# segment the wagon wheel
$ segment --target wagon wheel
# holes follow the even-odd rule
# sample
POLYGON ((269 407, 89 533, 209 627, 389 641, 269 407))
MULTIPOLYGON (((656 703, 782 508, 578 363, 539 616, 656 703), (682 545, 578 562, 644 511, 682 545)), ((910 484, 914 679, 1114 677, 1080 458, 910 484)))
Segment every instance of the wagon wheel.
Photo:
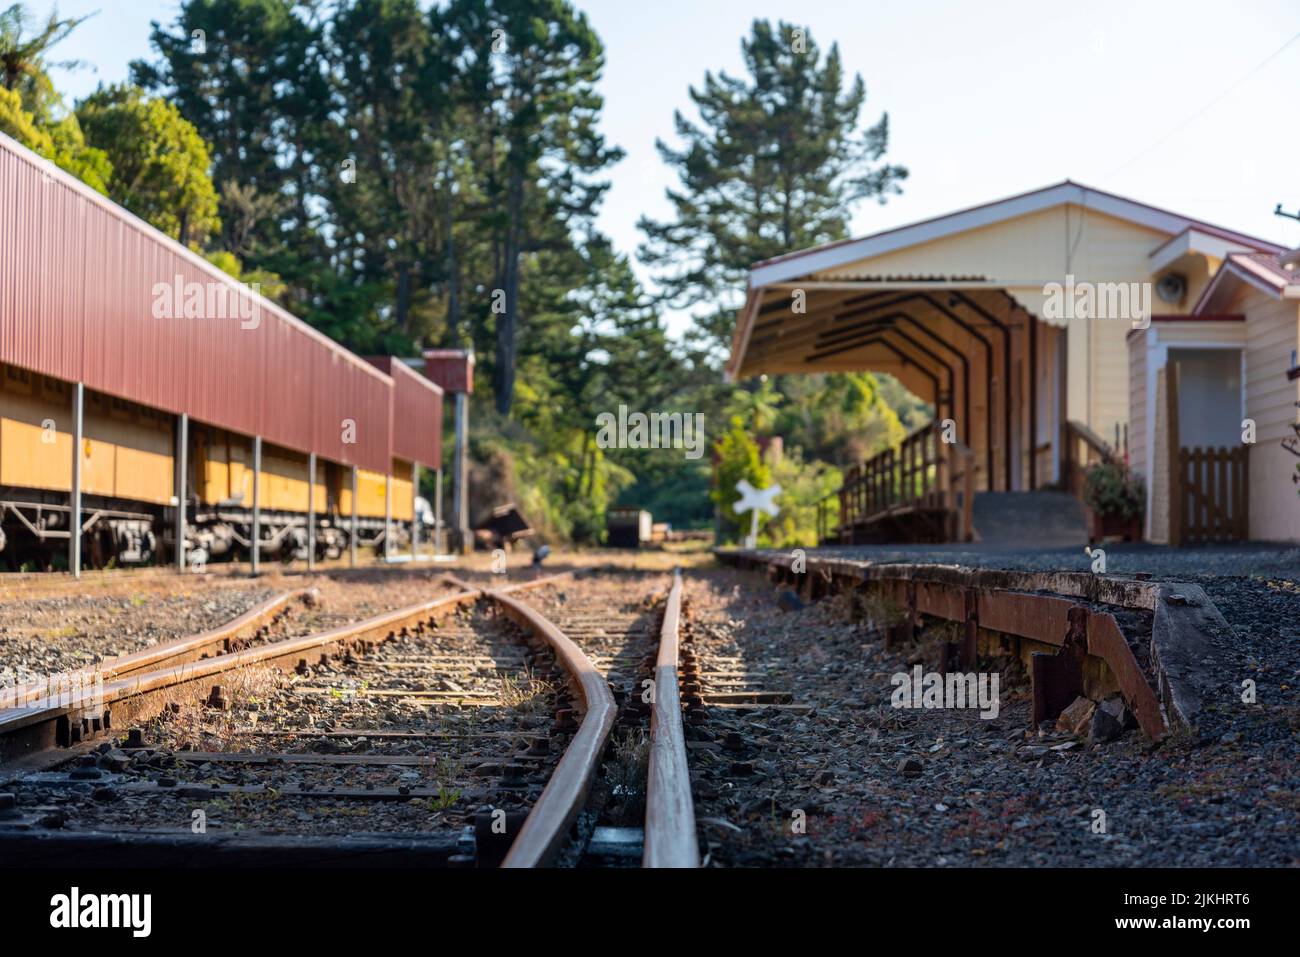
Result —
POLYGON ((53 571, 53 555, 49 547, 43 544, 38 544, 29 551, 30 559, 34 565, 36 570, 42 572, 48 572, 53 571))
POLYGON ((113 553, 110 533, 105 530, 101 530, 83 536, 83 550, 89 555, 91 566, 98 571, 106 567, 109 558, 113 553))

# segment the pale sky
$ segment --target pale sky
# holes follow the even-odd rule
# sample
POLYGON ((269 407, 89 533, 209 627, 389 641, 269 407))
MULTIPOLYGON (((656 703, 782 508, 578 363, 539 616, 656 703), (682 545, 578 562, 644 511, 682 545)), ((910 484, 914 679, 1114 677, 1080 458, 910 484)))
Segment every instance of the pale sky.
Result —
MULTIPOLYGON (((837 40, 847 71, 861 73, 869 89, 864 121, 891 114, 890 159, 910 169, 904 193, 884 206, 862 205, 853 216, 854 234, 873 232, 1068 179, 1292 246, 1300 245, 1300 223, 1272 215, 1277 202, 1293 212, 1300 208, 1300 127, 1289 110, 1300 77, 1300 39, 1273 55, 1300 32, 1300 5, 1279 0, 1090 0, 1085 4, 1047 0, 997 0, 987 3, 904 0, 804 0, 792 4, 759 0, 578 0, 606 45, 604 132, 628 154, 609 174, 612 183, 599 224, 630 255, 641 239, 635 223, 643 211, 660 218, 668 213, 662 190, 674 180, 653 149, 656 136, 671 138, 673 109, 690 110, 687 90, 709 69, 741 72, 739 43, 754 18, 786 19, 806 25, 823 49, 837 40)), ((55 50, 57 57, 83 59, 96 69, 54 74, 59 89, 79 97, 98 83, 125 79, 130 59, 149 56, 149 20, 171 21, 180 5, 174 0, 63 0, 56 5, 63 16, 102 11, 55 50)), ((28 0, 42 16, 52 5, 49 0, 28 0)))

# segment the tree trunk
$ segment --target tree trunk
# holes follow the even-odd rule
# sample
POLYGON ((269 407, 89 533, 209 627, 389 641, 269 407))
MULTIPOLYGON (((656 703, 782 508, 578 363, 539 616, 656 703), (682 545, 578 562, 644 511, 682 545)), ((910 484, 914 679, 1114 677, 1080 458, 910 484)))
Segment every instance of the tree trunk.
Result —
POLYGON ((449 346, 456 347, 460 346, 459 333, 460 320, 459 277, 457 256, 454 237, 454 206, 450 172, 444 182, 445 204, 445 241, 448 290, 447 313, 447 341, 449 346))
POLYGON ((584 434, 578 474, 567 499, 570 503, 589 493, 591 477, 594 473, 594 458, 592 446, 592 434, 590 430, 586 430, 584 434))
POLYGON ((584 451, 589 453, 590 466, 586 473, 586 488, 580 492, 585 497, 591 497, 594 486, 594 478, 596 467, 597 451, 592 442, 592 436, 590 430, 587 430, 584 440, 584 451))
POLYGON ((496 342, 497 350, 495 402, 498 413, 507 417, 512 406, 517 350, 517 329, 520 253, 522 231, 523 183, 523 171, 515 166, 511 169, 507 197, 507 223, 504 256, 504 277, 505 313, 496 317, 496 342))
POLYGON ((395 309, 395 317, 398 328, 405 334, 408 325, 411 293, 411 265, 405 262, 398 265, 397 285, 395 309))

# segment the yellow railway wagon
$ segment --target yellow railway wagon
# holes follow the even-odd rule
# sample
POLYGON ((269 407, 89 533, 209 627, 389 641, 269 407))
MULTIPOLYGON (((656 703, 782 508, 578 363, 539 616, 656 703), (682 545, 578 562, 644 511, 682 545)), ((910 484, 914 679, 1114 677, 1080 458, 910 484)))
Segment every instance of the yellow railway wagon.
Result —
MULTIPOLYGON (((384 518, 386 510, 386 484, 388 477, 382 474, 358 468, 357 484, 358 492, 357 517, 372 518, 384 518)), ((413 517, 412 498, 411 463, 393 458, 391 467, 393 471, 392 500, 392 517, 394 521, 410 521, 413 517)), ((340 470, 341 476, 339 499, 340 503, 340 514, 345 520, 351 513, 352 504, 350 477, 346 470, 340 470)))
MULTIPOLYGON (((357 516, 363 518, 385 518, 385 493, 386 477, 382 474, 363 469, 357 469, 357 516)), ((341 470, 340 493, 340 514, 345 520, 352 514, 352 499, 350 474, 345 470, 341 470)))
MULTIPOLYGON (((172 548, 170 506, 174 506, 176 416, 87 389, 85 395, 80 461, 83 494, 94 500, 82 508, 109 509, 83 543, 98 565, 112 556, 125 563, 148 562, 161 551, 172 548)), ((60 509, 70 492, 73 467, 73 385, 5 364, 0 367, 0 485, 18 492, 18 501, 48 502, 51 494, 60 509)), ((200 422, 190 421, 187 486, 189 501, 199 504, 186 526, 188 549, 215 557, 233 554, 250 533, 247 513, 253 506, 253 440, 247 436, 200 422)), ((346 541, 327 527, 347 522, 352 510, 351 467, 318 458, 314 481, 308 482, 308 455, 265 443, 258 490, 268 548, 278 548, 282 555, 304 556, 306 541, 292 521, 285 523, 285 513, 300 516, 307 512, 309 490, 316 515, 325 522, 316 539, 326 555, 337 557, 346 541)), ((394 523, 412 522, 412 464, 407 459, 390 459, 391 475, 358 468, 357 516, 366 522, 358 537, 363 544, 375 533, 389 506, 394 523)), ((16 519, 5 524, 13 542, 22 539, 24 554, 49 562, 38 546, 23 539, 25 527, 16 519)))
MULTIPOLYGON (((165 505, 171 502, 174 483, 174 435, 172 418, 164 413, 90 391, 85 398, 81 460, 83 494, 165 505)), ((0 378, 0 485, 69 493, 72 479, 72 385, 6 365, 0 378)))
POLYGON ((203 425, 191 425, 194 443, 194 460, 193 489, 201 503, 211 506, 224 506, 251 509, 253 496, 252 443, 248 438, 225 430, 203 425))
MULTIPOLYGON (((263 445, 261 484, 261 497, 265 502, 264 508, 275 510, 306 512, 308 500, 308 456, 273 446, 263 445)), ((313 507, 318 516, 327 512, 329 502, 325 480, 325 463, 318 459, 316 465, 316 474, 311 491, 313 507)))
POLYGON ((413 519, 413 498, 412 463, 395 458, 391 461, 390 470, 393 476, 392 503, 392 515, 394 520, 409 521, 413 519))
MULTIPOLYGON (((192 428, 195 438, 195 488, 201 502, 211 506, 224 505, 252 508, 252 442, 245 437, 219 429, 198 425, 192 428)), ((266 509, 305 512, 307 456, 268 445, 263 448, 262 507, 266 509)), ((334 466, 318 459, 314 495, 317 514, 327 514, 331 500, 337 503, 337 515, 345 521, 352 513, 350 467, 334 466)), ((383 519, 385 513, 386 475, 358 468, 358 517, 383 519)), ((411 501, 411 463, 394 458, 393 520, 410 521, 413 515, 411 501)))
MULTIPOLYGON (((193 428, 195 439, 195 462, 194 487, 200 500, 204 505, 252 508, 253 498, 252 440, 236 433, 205 426, 193 428)), ((260 481, 260 508, 273 511, 304 512, 308 511, 308 456, 264 443, 260 481)), ((316 514, 326 515, 329 505, 326 463, 318 458, 316 479, 311 490, 316 514)))

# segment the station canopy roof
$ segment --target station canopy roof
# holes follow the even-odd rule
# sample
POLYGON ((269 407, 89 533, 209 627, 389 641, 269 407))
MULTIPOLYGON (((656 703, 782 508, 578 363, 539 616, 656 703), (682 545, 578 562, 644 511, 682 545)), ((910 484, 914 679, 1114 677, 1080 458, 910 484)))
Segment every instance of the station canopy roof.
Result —
POLYGON ((1064 282, 1067 276, 1099 282, 1127 279, 1147 280, 1184 256, 1196 254, 1218 261, 1241 256, 1278 256, 1283 246, 1066 180, 1048 187, 870 235, 793 252, 753 265, 726 372, 731 382, 761 373, 832 371, 864 367, 847 348, 834 348, 836 325, 857 312, 909 296, 916 316, 929 309, 937 321, 951 297, 960 296, 971 308, 1021 307, 1044 321, 1065 325, 1043 315, 1049 284, 1064 282))

